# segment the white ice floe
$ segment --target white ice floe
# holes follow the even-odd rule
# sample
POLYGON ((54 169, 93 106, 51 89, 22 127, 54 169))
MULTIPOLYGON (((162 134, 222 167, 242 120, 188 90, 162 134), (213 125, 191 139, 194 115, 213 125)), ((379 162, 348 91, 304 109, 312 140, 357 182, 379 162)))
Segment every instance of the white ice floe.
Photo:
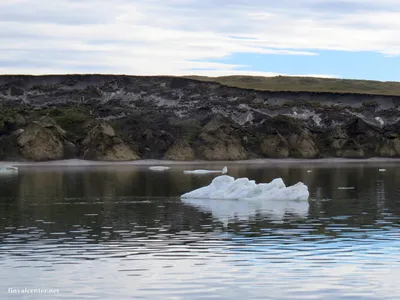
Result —
POLYGON ((381 172, 385 172, 387 170, 385 169, 380 169, 377 171, 381 172))
POLYGON ((339 190, 350 190, 355 189, 355 187, 338 187, 339 190))
POLYGON ((252 200, 250 201, 256 200, 260 201, 267 200, 284 200, 307 201, 309 197, 308 187, 301 182, 291 186, 286 187, 282 179, 281 178, 277 178, 268 183, 261 183, 257 184, 254 180, 250 180, 247 178, 242 178, 234 179, 232 176, 222 175, 213 179, 210 185, 200 188, 184 194, 180 197, 185 198, 210 199, 252 200))
POLYGON ((375 117, 375 120, 380 123, 381 127, 382 126, 385 124, 382 118, 380 117, 375 117))
POLYGON ((170 167, 166 166, 150 166, 149 169, 153 171, 164 171, 170 169, 170 167))
POLYGON ((228 170, 226 166, 221 170, 206 170, 202 169, 194 170, 188 170, 182 171, 186 174, 204 174, 217 173, 226 174, 228 170))
POLYGON ((0 165, 0 174, 13 174, 18 172, 18 168, 13 166, 7 165, 0 165))

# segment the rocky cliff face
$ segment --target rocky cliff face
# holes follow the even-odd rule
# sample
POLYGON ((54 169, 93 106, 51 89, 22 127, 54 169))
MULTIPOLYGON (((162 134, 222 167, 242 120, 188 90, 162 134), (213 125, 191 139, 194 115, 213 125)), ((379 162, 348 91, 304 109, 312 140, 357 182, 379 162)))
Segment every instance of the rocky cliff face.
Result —
POLYGON ((265 92, 227 87, 222 85, 175 77, 145 77, 101 75, 0 76, 0 159, 50 160, 74 157, 97 160, 130 160, 152 158, 178 160, 236 160, 265 157, 280 158, 294 157, 300 158, 341 157, 356 158, 375 157, 400 157, 400 110, 400 97, 372 95, 295 92, 265 92))

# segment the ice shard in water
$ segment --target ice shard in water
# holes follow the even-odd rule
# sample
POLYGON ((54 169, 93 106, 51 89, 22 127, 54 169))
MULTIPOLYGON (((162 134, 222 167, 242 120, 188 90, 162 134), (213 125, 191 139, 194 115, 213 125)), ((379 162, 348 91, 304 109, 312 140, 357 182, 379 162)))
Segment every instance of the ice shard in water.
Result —
POLYGON ((236 179, 227 175, 222 175, 213 179, 210 185, 200 188, 184 194, 180 197, 185 198, 210 199, 231 199, 256 201, 275 200, 307 201, 308 201, 309 195, 308 187, 301 182, 287 187, 281 178, 277 178, 268 183, 261 183, 257 184, 254 180, 250 180, 247 178, 240 178, 236 179))

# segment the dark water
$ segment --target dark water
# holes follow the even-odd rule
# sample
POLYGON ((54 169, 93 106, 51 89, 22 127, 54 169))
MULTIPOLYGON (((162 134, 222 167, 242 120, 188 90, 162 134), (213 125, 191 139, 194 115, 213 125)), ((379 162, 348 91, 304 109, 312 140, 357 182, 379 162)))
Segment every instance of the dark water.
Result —
MULTIPOLYGON (((182 202, 178 195, 209 183, 216 175, 184 175, 180 166, 164 172, 148 171, 147 167, 123 166, 114 167, 22 168, 16 177, 0 176, 0 299, 271 299, 400 299, 400 165, 374 165, 364 164, 308 165, 285 165, 278 167, 255 165, 228 166, 230 175, 248 177, 259 182, 266 182, 281 176, 288 185, 302 181, 310 187, 310 203, 293 203, 271 202, 250 204, 237 201, 212 201, 182 202), (58 293, 46 294, 41 293, 23 294, 10 293, 10 289, 58 289, 58 293), (378 168, 385 168, 387 172, 379 172, 378 168)), ((223 168, 209 165, 195 168, 223 168)))

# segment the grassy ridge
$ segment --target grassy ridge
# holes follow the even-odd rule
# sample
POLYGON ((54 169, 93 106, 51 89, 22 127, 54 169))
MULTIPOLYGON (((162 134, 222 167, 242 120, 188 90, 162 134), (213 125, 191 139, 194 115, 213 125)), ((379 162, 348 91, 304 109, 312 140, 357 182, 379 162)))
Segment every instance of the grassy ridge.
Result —
POLYGON ((400 82, 386 82, 367 80, 340 79, 305 77, 294 77, 280 76, 272 77, 250 76, 239 76, 225 76, 217 77, 195 76, 183 76, 186 78, 202 81, 219 83, 226 86, 264 91, 318 92, 341 93, 369 94, 378 95, 400 96, 400 82))

